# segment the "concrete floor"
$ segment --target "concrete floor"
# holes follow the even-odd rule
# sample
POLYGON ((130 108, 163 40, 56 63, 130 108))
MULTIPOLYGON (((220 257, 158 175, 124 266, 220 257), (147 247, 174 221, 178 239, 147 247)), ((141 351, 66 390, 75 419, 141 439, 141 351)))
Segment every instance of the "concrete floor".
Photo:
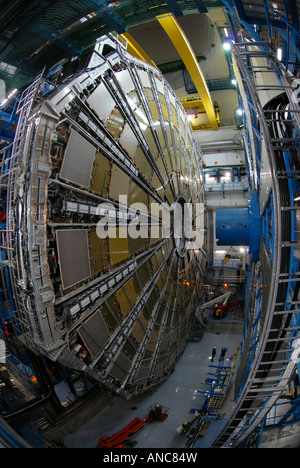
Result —
MULTIPOLYGON (((240 334, 227 334, 205 333, 201 341, 190 343, 176 366, 172 375, 159 387, 151 394, 141 396, 127 402, 116 396, 112 397, 107 407, 98 413, 79 429, 70 434, 64 438, 64 444, 69 448, 90 448, 97 447, 97 442, 100 437, 112 435, 120 430, 136 417, 144 418, 148 413, 148 409, 154 402, 169 407, 169 417, 163 422, 149 422, 137 433, 132 437, 136 443, 135 448, 185 448, 186 434, 179 434, 176 430, 183 422, 192 420, 194 416, 193 410, 201 408, 204 402, 205 395, 198 393, 197 390, 208 390, 208 386, 202 383, 207 378, 206 373, 213 370, 208 366, 218 364, 219 352, 224 345, 228 348, 224 365, 230 365, 234 362, 234 358, 242 338, 240 334), (211 351, 214 346, 218 347, 215 362, 211 363, 211 351)), ((233 406, 232 395, 232 386, 229 385, 225 401, 219 412, 224 418, 220 420, 213 419, 205 436, 196 442, 194 448, 208 448, 215 439, 222 428, 233 406)))

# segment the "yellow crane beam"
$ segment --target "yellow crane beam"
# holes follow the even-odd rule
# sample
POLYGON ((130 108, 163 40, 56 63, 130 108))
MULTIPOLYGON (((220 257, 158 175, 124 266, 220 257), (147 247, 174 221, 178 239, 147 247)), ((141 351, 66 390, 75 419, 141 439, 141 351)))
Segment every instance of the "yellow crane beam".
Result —
POLYGON ((159 22, 169 37, 184 63, 191 77, 203 104, 206 113, 213 129, 219 129, 217 118, 215 111, 214 105, 203 74, 195 55, 195 54, 185 34, 175 17, 171 14, 166 14, 155 17, 159 22))
POLYGON ((147 54, 132 36, 127 32, 120 35, 127 40, 127 51, 132 55, 143 61, 147 62, 156 68, 158 67, 155 64, 147 54))

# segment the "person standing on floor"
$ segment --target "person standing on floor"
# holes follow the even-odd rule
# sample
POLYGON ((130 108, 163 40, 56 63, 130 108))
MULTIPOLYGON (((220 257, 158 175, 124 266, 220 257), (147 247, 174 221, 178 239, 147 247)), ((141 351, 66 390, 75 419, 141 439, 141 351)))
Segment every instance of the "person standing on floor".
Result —
POLYGON ((221 350, 221 352, 220 356, 219 361, 223 359, 224 359, 226 353, 228 349, 227 347, 223 347, 221 350))
POLYGON ((211 360, 213 363, 216 353, 216 347, 214 347, 212 351, 212 355, 211 360))

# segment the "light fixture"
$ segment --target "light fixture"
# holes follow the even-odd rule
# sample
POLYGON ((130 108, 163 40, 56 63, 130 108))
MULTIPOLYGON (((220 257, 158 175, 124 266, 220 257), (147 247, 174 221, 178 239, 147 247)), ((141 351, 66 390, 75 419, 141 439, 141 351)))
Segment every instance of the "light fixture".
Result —
POLYGON ((10 93, 7 97, 0 105, 0 107, 3 107, 9 100, 12 96, 16 94, 17 90, 16 87, 14 90, 10 92, 10 93))
POLYGON ((224 42, 223 44, 223 48, 227 51, 229 51, 231 48, 231 43, 229 42, 224 42))
POLYGON ((277 51, 277 57, 280 62, 282 59, 282 48, 278 48, 277 51))
POLYGON ((231 82, 232 84, 236 86, 237 84, 237 80, 236 79, 232 79, 231 82))

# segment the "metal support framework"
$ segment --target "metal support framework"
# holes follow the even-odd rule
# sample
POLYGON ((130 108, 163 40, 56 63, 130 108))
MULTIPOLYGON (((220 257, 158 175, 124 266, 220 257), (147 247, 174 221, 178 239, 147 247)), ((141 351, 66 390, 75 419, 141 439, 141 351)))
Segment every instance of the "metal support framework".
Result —
POLYGON ((1 153, 0 181, 7 194, 7 227, 2 233, 5 265, 9 273, 15 307, 11 314, 19 339, 32 351, 46 356, 97 381, 108 390, 128 398, 165 379, 189 340, 197 301, 202 297, 201 287, 205 261, 205 240, 193 256, 188 251, 181 257, 173 240, 173 227, 167 235, 162 234, 162 219, 151 212, 151 202, 170 207, 179 192, 188 202, 202 200, 204 194, 200 149, 194 142, 191 128, 180 102, 157 68, 129 54, 117 37, 99 42, 92 59, 93 66, 74 78, 68 90, 59 88, 45 101, 34 99, 43 88, 45 81, 41 75, 24 94, 20 102, 18 130, 13 146, 1 153), (98 221, 106 216, 109 230, 114 223, 126 230, 137 215, 137 209, 131 207, 136 202, 150 209, 140 214, 141 225, 148 226, 145 238, 117 237, 110 233, 106 239, 100 239, 96 231, 98 221), (73 257, 85 270, 84 276, 80 270, 72 280, 73 268, 66 270, 73 257), (86 157, 82 172, 74 172, 81 159, 80 144, 86 157), (65 256, 70 239, 76 247, 73 255, 65 256), (160 230, 156 236, 151 231, 152 221, 160 230), (112 49, 107 59, 104 50, 107 43, 112 49), (82 358, 81 345, 85 347, 86 357, 82 358), (102 206, 104 202, 109 204, 108 211, 102 206), (123 205, 118 198, 126 196, 123 205), (83 249, 78 248, 78 238, 83 249), (77 256, 80 249, 85 254, 77 256), (62 137, 67 129, 67 138, 62 137))
POLYGON ((175 17, 171 14, 161 15, 156 17, 159 22, 169 37, 182 59, 193 81, 200 96, 207 115, 213 129, 217 130, 219 127, 213 103, 205 79, 195 55, 195 54, 186 36, 175 17))
POLYGON ((205 410, 209 417, 213 418, 218 416, 218 411, 223 405, 229 382, 230 375, 232 371, 232 366, 226 366, 224 363, 224 359, 220 359, 218 365, 209 365, 211 372, 207 372, 211 377, 206 378, 202 384, 208 385, 210 389, 204 390, 197 390, 197 393, 204 394, 206 397, 201 409, 198 410, 199 412, 205 410))
MULTIPOLYGON (((255 107, 260 126, 260 139, 250 146, 250 153, 256 158, 258 145, 261 150, 262 166, 269 165, 271 175, 270 179, 259 181, 263 187, 260 193, 260 208, 263 230, 261 240, 260 257, 261 289, 253 290, 252 300, 248 305, 249 317, 245 339, 247 351, 240 369, 244 371, 241 386, 237 391, 238 396, 236 406, 226 426, 214 443, 212 447, 240 447, 255 430, 263 423, 265 418, 281 396, 286 394, 289 384, 295 373, 299 357, 298 339, 299 335, 299 246, 296 235, 296 214, 295 196, 299 191, 298 149, 300 128, 299 121, 299 106, 293 98, 292 80, 286 77, 285 70, 270 48, 266 50, 266 42, 244 42, 233 44, 233 54, 242 94, 246 90, 251 98, 251 106, 255 107), (265 71, 268 66, 268 76, 273 70, 273 80, 261 85, 261 76, 265 71)), ((245 109, 245 123, 246 129, 253 125, 253 115, 249 109, 245 109)), ((259 288, 260 282, 256 278, 253 283, 259 288)))

